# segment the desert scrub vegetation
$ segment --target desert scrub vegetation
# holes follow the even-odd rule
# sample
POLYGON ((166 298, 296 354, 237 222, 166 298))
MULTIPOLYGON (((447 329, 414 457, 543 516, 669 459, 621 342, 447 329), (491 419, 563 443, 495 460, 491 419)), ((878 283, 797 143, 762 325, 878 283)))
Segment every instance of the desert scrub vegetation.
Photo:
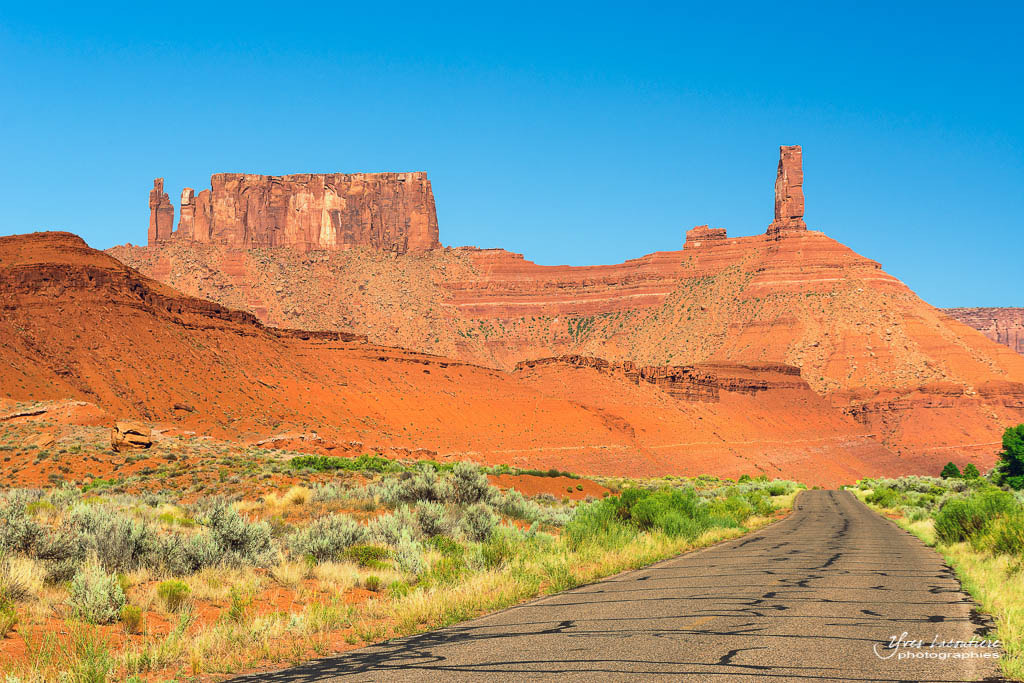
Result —
POLYGON ((998 467, 984 476, 954 474, 951 468, 944 468, 944 477, 909 476, 897 479, 869 479, 860 481, 852 490, 860 499, 881 512, 887 513, 901 526, 938 551, 953 569, 964 587, 978 603, 982 611, 994 616, 996 621, 995 637, 1003 643, 1004 652, 1000 662, 1004 675, 1015 680, 1024 680, 1024 493, 1013 489, 1007 475, 998 467))
POLYGON ((790 482, 664 479, 651 481, 616 481, 618 495, 580 503, 559 502, 549 495, 529 497, 489 485, 486 469, 463 463, 443 466, 421 463, 377 470, 369 480, 341 471, 335 480, 264 496, 260 501, 202 498, 188 502, 170 493, 136 495, 93 489, 8 490, 0 494, 0 630, 0 673, 9 681, 57 680, 127 680, 134 676, 183 678, 235 673, 261 666, 296 664, 334 651, 447 625, 543 594, 564 590, 627 569, 637 567, 765 525, 776 510, 789 507, 798 486, 790 482), (25 643, 18 656, 6 656, 13 638, 25 643))

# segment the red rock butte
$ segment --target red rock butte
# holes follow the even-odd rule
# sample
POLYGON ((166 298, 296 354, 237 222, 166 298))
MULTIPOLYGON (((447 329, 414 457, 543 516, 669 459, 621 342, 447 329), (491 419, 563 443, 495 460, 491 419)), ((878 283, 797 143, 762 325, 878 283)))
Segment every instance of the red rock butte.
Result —
POLYGON ((150 220, 148 237, 150 245, 176 240, 189 242, 214 243, 236 248, 289 247, 301 252, 317 250, 346 250, 358 245, 400 254, 426 251, 439 247, 437 218, 431 184, 424 172, 407 173, 299 174, 280 176, 223 173, 211 175, 211 188, 197 193, 190 187, 182 191, 180 218, 177 231, 173 231, 174 208, 163 188, 163 178, 156 179, 149 196, 150 220))

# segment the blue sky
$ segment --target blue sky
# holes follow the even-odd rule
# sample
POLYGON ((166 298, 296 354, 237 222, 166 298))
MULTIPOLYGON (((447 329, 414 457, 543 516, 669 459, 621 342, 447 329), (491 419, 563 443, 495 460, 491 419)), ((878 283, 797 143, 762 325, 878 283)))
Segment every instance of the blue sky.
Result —
POLYGON ((204 188, 213 172, 427 171, 433 183, 444 245, 502 246, 543 264, 613 263, 654 251, 680 248, 686 229, 705 222, 739 236, 762 232, 771 220, 778 144, 803 144, 808 224, 878 261, 934 305, 1024 305, 1020 284, 1024 246, 1024 11, 1020 4, 866 3, 637 4, 633 3, 297 3, 202 5, 151 3, 98 8, 29 4, 0 6, 0 235, 56 228, 79 233, 94 247, 145 242, 151 179, 162 175, 175 204, 183 186, 204 188))

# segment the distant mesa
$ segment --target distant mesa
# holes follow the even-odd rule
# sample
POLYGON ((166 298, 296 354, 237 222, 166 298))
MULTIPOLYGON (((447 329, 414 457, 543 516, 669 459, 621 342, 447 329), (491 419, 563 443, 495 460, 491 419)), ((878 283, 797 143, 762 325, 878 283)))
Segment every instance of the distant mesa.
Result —
POLYGON ((426 251, 440 247, 435 205, 430 182, 424 172, 408 173, 300 174, 281 176, 221 173, 211 176, 211 188, 196 193, 192 188, 184 188, 181 198, 181 211, 177 231, 173 230, 174 208, 163 186, 163 178, 156 179, 149 196, 150 217, 148 243, 152 245, 176 240, 219 244, 234 248, 290 247, 303 252, 315 250, 344 250, 360 246, 401 254, 426 251))

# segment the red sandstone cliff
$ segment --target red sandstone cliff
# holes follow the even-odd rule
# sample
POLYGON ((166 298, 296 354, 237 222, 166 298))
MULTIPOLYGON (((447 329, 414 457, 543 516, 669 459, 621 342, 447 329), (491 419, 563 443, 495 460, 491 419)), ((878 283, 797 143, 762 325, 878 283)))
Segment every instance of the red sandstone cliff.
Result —
POLYGON ((1005 345, 1024 356, 1024 308, 952 308, 943 310, 955 319, 981 332, 992 341, 1005 345))
POLYGON ((425 251, 439 247, 436 213, 430 182, 424 173, 328 174, 303 174, 276 176, 224 173, 211 176, 211 189, 195 193, 191 187, 183 189, 178 230, 172 234, 173 208, 159 178, 150 194, 150 245, 175 239, 205 243, 216 243, 238 248, 289 247, 302 252, 314 250, 345 250, 355 246, 364 246, 400 254, 425 251))

